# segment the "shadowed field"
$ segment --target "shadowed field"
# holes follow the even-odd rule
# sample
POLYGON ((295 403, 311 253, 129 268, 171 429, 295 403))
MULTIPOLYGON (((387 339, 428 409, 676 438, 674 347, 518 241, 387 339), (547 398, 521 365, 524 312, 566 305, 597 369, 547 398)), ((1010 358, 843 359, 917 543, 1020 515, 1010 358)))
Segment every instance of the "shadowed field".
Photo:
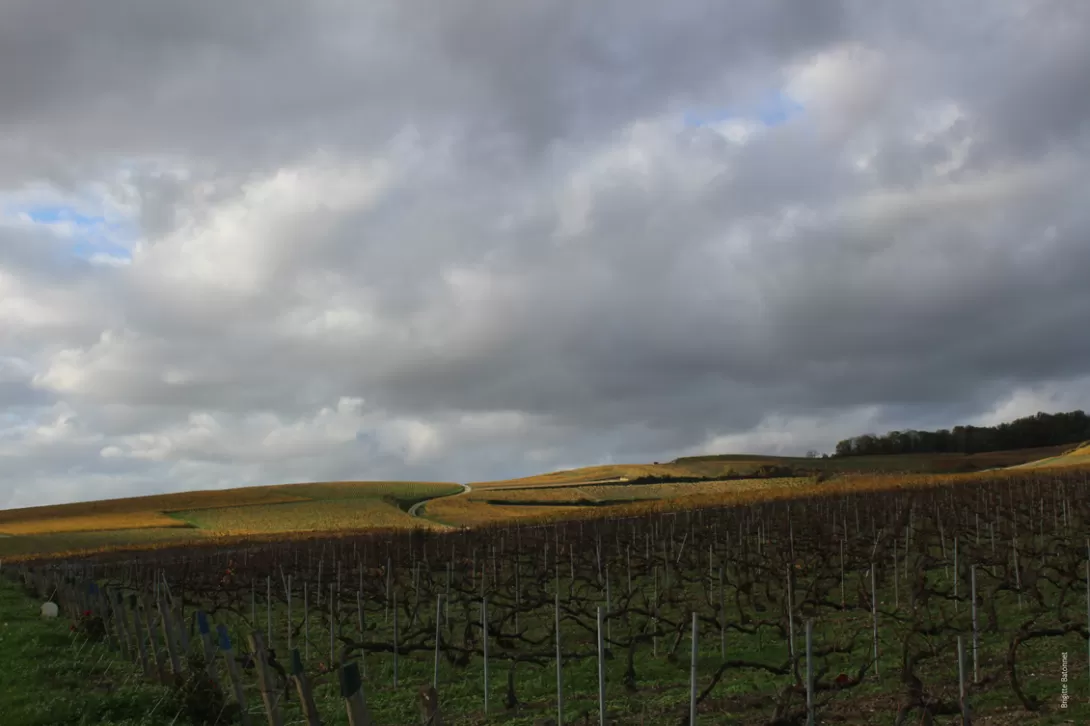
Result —
POLYGON ((735 454, 685 457, 670 462, 649 464, 614 464, 586 467, 514 479, 473 483, 475 489, 585 483, 624 478, 631 479, 642 477, 695 477, 708 478, 752 475, 775 468, 787 468, 804 475, 848 473, 962 473, 1014 466, 1061 455, 1071 449, 1070 445, 970 454, 903 454, 828 458, 788 457, 735 454))
POLYGON ((1090 442, 1066 451, 1061 454, 1029 462, 1018 466, 1019 469, 1051 468, 1062 467, 1090 466, 1090 442))
POLYGON ((395 504, 380 498, 361 497, 341 500, 334 499, 226 508, 195 510, 173 513, 175 517, 200 530, 218 535, 264 534, 286 532, 321 532, 358 529, 365 527, 384 528, 400 528, 420 525, 395 504))

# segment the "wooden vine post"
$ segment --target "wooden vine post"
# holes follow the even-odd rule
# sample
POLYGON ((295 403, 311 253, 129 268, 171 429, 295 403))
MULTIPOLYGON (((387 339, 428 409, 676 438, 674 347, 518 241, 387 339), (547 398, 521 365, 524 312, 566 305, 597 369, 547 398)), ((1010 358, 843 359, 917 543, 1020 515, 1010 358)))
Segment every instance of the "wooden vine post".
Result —
POLYGON ((217 630, 219 645, 221 652, 227 667, 227 671, 232 684, 234 695, 240 709, 242 726, 250 726, 251 722, 240 672, 233 649, 231 640, 225 625, 219 623, 217 630))
POLYGON ((261 633, 255 629, 249 636, 249 642, 258 674, 258 683, 267 717, 269 726, 284 726, 283 716, 279 704, 279 697, 274 685, 274 678, 268 663, 268 654, 261 633))
POLYGON ((375 726, 365 701, 359 667, 355 662, 343 664, 340 671, 341 677, 341 695, 344 700, 350 726, 375 726))

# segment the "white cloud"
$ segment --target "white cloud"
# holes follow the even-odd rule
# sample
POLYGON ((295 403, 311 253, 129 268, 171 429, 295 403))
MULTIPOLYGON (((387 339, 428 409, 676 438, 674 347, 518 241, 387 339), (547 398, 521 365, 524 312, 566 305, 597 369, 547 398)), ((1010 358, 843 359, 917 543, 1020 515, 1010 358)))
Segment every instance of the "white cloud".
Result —
POLYGON ((0 269, 0 323, 9 330, 23 328, 44 328, 62 325, 70 319, 67 310, 58 305, 52 304, 45 297, 30 290, 18 279, 0 269))
POLYGON ((323 222, 347 211, 357 211, 372 202, 388 182, 390 172, 380 164, 344 168, 318 163, 298 168, 286 168, 246 184, 235 198, 229 201, 188 210, 185 220, 169 235, 137 248, 133 264, 145 285, 167 286, 178 297, 218 294, 236 295, 244 298, 261 296, 311 255, 321 255, 320 242, 326 234, 323 222))
POLYGON ((773 455, 797 456, 811 450, 830 453, 829 441, 837 441, 874 430, 881 421, 882 413, 878 407, 870 406, 836 413, 832 416, 816 416, 812 415, 794 416, 775 415, 764 417, 758 425, 746 432, 731 434, 711 434, 701 443, 686 450, 685 455, 691 456, 724 453, 755 453, 773 455))
POLYGON ((1034 385, 1013 387, 1009 394, 998 401, 995 407, 982 414, 969 423, 979 426, 993 426, 1019 418, 1035 415, 1040 412, 1050 413, 1078 410, 1090 411, 1090 377, 1085 377, 1078 380, 1061 383, 1047 383, 1034 385))
POLYGON ((849 43, 822 51, 789 69, 785 93, 806 109, 807 117, 813 119, 826 131, 836 137, 859 131, 859 127, 876 120, 875 115, 892 92, 890 70, 882 53, 858 43, 849 43))

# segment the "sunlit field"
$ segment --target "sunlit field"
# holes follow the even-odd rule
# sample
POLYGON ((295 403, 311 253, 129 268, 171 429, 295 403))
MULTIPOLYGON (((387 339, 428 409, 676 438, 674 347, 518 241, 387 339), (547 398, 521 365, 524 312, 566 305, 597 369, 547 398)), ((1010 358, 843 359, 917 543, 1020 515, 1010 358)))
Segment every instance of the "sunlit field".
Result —
POLYGON ((462 491, 457 484, 424 482, 325 482, 193 492, 0 511, 0 556, 22 556, 143 546, 154 547, 173 543, 211 540, 249 535, 304 534, 313 532, 436 526, 425 520, 411 517, 406 511, 417 502, 462 491))

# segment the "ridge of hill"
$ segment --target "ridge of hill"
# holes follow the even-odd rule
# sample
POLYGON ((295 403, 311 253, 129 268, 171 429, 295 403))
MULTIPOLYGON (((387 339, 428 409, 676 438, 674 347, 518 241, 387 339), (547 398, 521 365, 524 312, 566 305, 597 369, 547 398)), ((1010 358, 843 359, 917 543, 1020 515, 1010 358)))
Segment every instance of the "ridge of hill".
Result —
POLYGON ((1070 449, 1069 445, 969 454, 955 453, 899 454, 841 457, 794 457, 767 455, 727 454, 680 457, 670 462, 647 464, 609 464, 578 468, 506 480, 475 482, 472 486, 477 489, 518 486, 546 486, 569 483, 590 483, 609 479, 649 477, 697 477, 711 479, 760 476, 813 476, 821 474, 832 475, 843 473, 966 473, 1013 466, 1063 454, 1070 449))
POLYGON ((1066 446, 973 454, 913 454, 817 458, 735 454, 682 457, 667 463, 597 465, 512 479, 481 482, 465 485, 441 482, 322 482, 197 491, 4 510, 0 510, 0 558, 190 544, 227 539, 275 538, 413 527, 440 528, 548 515, 586 515, 588 507, 619 506, 638 501, 674 504, 710 497, 760 492, 786 496, 828 479, 872 475, 927 475, 965 474, 1009 467, 1090 465, 1090 445, 1073 448, 1066 446))

